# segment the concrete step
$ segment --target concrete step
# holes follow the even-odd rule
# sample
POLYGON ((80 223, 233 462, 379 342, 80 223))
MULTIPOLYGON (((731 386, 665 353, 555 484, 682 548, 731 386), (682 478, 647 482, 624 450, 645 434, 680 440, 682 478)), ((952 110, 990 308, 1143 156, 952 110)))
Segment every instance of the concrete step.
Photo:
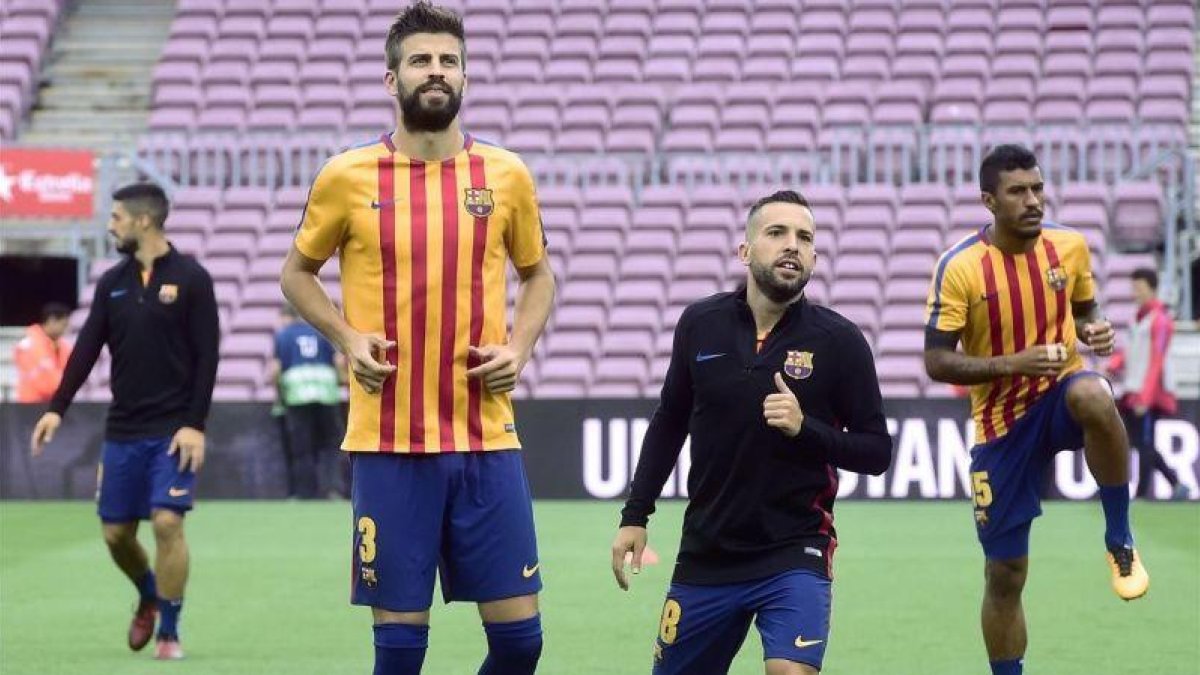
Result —
POLYGON ((175 15, 174 3, 154 3, 98 4, 86 1, 78 5, 72 16, 87 20, 122 19, 140 18, 148 20, 163 20, 170 21, 175 15))
POLYGON ((143 124, 148 116, 148 112, 144 110, 52 110, 37 110, 31 120, 29 128, 56 126, 60 127, 93 128, 121 128, 143 124))
POLYGON ((60 60, 51 64, 45 72, 45 77, 53 81, 89 80, 145 81, 148 85, 152 78, 153 69, 157 61, 133 63, 107 64, 97 64, 85 61, 73 59, 69 60, 60 60))
POLYGON ((131 87, 121 87, 115 86, 91 88, 82 90, 69 86, 49 87, 39 96, 39 110, 106 110, 127 109, 133 111, 143 111, 149 106, 149 93, 141 89, 136 90, 131 87))
POLYGON ((156 61, 163 47, 157 43, 135 43, 131 44, 109 43, 110 44, 84 42, 77 44, 66 43, 55 45, 52 58, 59 60, 74 58, 94 64, 143 64, 149 61, 156 61))

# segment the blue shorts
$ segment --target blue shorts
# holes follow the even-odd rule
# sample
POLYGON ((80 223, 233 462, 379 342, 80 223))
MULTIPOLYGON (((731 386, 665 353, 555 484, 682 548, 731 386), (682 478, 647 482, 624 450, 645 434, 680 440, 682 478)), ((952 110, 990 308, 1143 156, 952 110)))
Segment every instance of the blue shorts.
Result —
POLYGON ((1042 514, 1040 494, 1046 470, 1056 453, 1063 450, 1075 450, 1083 447, 1083 431, 1071 416, 1066 403, 1066 392, 1070 383, 1078 377, 1099 377, 1094 372, 1080 371, 1068 376, 1050 388, 1015 424, 1003 437, 971 448, 971 470, 974 495, 974 514, 978 537, 988 559, 1003 560, 1025 557, 1028 553, 1029 536, 1032 520, 1042 514))
POLYGON ((519 450, 419 455, 351 453, 353 526, 352 603, 394 611, 425 611, 431 606, 436 571, 440 573, 443 600, 484 602, 537 593, 542 588, 533 518, 531 495, 519 450))
POLYGON ((196 475, 190 470, 182 472, 178 469, 179 455, 167 455, 172 436, 128 441, 105 440, 98 478, 98 514, 104 523, 127 523, 149 518, 153 509, 168 509, 182 514, 192 509, 196 475))
POLYGON ((654 655, 653 675, 667 675, 701 673, 726 673, 746 637, 752 618, 759 631, 764 648, 764 659, 782 659, 807 664, 820 670, 829 636, 832 597, 830 580, 819 573, 807 570, 794 570, 763 579, 733 584, 713 585, 689 585, 674 583, 670 587, 660 620, 654 655))

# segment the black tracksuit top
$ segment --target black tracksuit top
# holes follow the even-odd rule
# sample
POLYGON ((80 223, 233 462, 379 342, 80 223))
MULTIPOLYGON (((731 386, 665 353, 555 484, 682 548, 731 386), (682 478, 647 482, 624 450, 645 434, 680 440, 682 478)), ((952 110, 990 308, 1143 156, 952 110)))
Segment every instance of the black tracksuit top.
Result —
POLYGON ((211 276, 193 257, 179 253, 173 248, 154 261, 148 283, 143 284, 140 263, 131 255, 103 274, 96 286, 93 303, 65 369, 63 379, 50 404, 49 410, 63 415, 94 365, 104 344, 108 345, 112 359, 111 370, 112 402, 107 415, 106 439, 124 441, 169 436, 185 425, 203 431, 216 378, 220 335, 217 306, 211 276))
POLYGON ((832 578, 832 557, 837 541, 832 516, 839 468, 861 473, 880 474, 890 466, 892 445, 886 426, 872 352, 857 326, 832 310, 800 299, 790 305, 756 354, 756 325, 743 289, 712 296, 686 307, 676 326, 672 354, 658 406, 648 428, 620 524, 645 526, 657 498, 679 455, 686 436, 691 435, 691 466, 688 481, 689 498, 674 579, 678 583, 725 584, 758 579, 795 569, 812 569, 832 578), (778 391, 773 378, 778 371, 796 396, 804 416, 800 432, 794 439, 767 425, 762 414, 764 397, 778 391))

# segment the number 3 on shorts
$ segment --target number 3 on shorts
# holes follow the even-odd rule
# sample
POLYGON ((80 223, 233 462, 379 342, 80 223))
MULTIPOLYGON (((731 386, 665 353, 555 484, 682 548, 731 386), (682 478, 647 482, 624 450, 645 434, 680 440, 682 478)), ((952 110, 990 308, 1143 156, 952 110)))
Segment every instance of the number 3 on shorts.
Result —
POLYGON ((660 632, 659 637, 661 642, 666 645, 670 645, 676 640, 678 632, 678 626, 682 612, 680 604, 676 600, 668 598, 664 605, 660 622, 660 632))
POLYGON ((357 523, 357 528, 361 538, 358 551, 361 563, 369 563, 373 562, 376 556, 376 525, 373 519, 364 516, 360 518, 357 523))
POLYGON ((992 504, 993 498, 992 490, 989 481, 988 472, 984 471, 980 471, 971 473, 974 493, 974 503, 977 508, 985 508, 992 504))

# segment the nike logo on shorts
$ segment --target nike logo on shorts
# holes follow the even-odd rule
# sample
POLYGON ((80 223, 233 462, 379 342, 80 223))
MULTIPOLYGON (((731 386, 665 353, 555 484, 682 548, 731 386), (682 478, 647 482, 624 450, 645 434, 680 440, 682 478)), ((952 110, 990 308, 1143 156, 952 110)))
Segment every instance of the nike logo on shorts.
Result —
POLYGON ((819 644, 823 642, 823 640, 804 640, 802 636, 797 636, 797 637, 794 643, 797 648, 804 648, 812 646, 819 644))
POLYGON ((540 567, 540 562, 535 564, 531 567, 525 565, 522 570, 522 576, 527 579, 533 577, 537 572, 540 567))
POLYGON ((168 491, 168 495, 173 498, 176 498, 185 496, 189 493, 189 489, 177 488, 172 487, 168 491))

